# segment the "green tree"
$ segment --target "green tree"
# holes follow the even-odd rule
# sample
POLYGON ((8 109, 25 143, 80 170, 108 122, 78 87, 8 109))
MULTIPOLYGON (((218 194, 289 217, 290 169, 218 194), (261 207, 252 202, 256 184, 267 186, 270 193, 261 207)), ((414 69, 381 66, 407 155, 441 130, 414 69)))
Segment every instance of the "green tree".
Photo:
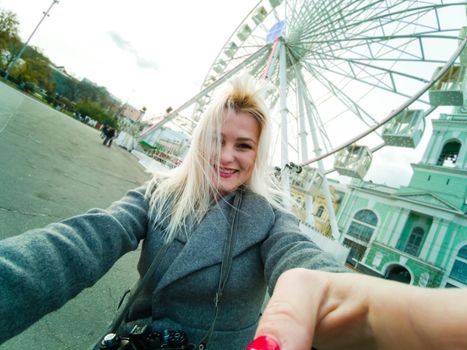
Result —
POLYGON ((111 126, 117 129, 118 125, 117 120, 110 114, 102 108, 100 104, 96 102, 88 100, 83 100, 77 104, 76 108, 82 115, 87 116, 101 123, 102 124, 106 124, 111 126))
POLYGON ((114 111, 118 109, 119 101, 112 97, 106 88, 98 85, 87 79, 83 79, 78 83, 76 87, 75 100, 79 101, 84 100, 89 100, 98 103, 101 107, 109 112, 114 111))
POLYGON ((24 63, 15 65, 9 74, 18 82, 27 82, 46 90, 49 94, 55 92, 55 86, 51 78, 50 60, 36 48, 27 46, 22 56, 24 63))
POLYGON ((18 34, 19 21, 18 20, 16 14, 8 10, 0 9, 0 51, 6 50, 10 51, 11 46, 12 44, 20 42, 18 34))

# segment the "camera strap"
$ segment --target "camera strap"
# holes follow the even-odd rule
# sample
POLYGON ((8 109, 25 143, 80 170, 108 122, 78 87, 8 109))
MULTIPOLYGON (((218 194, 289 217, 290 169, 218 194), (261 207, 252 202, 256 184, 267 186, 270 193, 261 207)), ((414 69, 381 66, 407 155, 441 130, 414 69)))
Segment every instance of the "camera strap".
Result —
POLYGON ((120 302, 119 308, 116 315, 113 320, 109 328, 108 333, 116 333, 119 328, 121 324, 127 316, 130 308, 133 303, 134 302, 144 286, 160 264, 159 264, 166 252, 168 248, 169 244, 164 243, 157 253, 148 269, 145 273, 143 277, 139 279, 131 289, 125 293, 120 302), (123 300, 128 293, 130 293, 128 300, 124 306, 121 306, 123 300))
POLYGON ((236 237, 238 222, 238 215, 242 201, 244 192, 244 188, 242 185, 238 190, 234 199, 232 210, 230 214, 230 231, 224 243, 223 252, 223 257, 221 265, 221 269, 217 291, 214 300, 215 310, 213 320, 210 328, 205 336, 203 337, 198 346, 198 350, 205 350, 212 335, 218 315, 219 308, 219 304, 221 300, 223 291, 229 277, 233 260, 233 255, 236 237))

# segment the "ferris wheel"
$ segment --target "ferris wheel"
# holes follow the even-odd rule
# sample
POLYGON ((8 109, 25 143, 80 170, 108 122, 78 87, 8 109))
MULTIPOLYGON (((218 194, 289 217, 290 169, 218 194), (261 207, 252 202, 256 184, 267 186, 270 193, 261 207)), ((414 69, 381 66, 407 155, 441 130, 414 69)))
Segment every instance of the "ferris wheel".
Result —
MULTIPOLYGON (((214 60, 206 76, 199 94, 168 114, 156 127, 169 123, 190 134, 208 104, 215 89, 232 76, 244 71, 270 81, 278 90, 269 97, 275 123, 274 153, 281 156, 273 161, 281 167, 291 169, 291 163, 302 165, 316 165, 316 171, 323 175, 334 170, 345 176, 363 178, 371 163, 372 153, 386 145, 415 148, 423 132, 425 118, 439 105, 463 105, 462 82, 465 76, 464 68, 467 57, 463 50, 465 43, 466 2, 453 0, 261 0, 232 33, 214 60)), ((305 192, 311 191, 304 184, 316 175, 308 166, 292 174, 292 181, 305 192)), ((332 212, 325 176, 320 182, 324 189, 328 210, 332 212)))

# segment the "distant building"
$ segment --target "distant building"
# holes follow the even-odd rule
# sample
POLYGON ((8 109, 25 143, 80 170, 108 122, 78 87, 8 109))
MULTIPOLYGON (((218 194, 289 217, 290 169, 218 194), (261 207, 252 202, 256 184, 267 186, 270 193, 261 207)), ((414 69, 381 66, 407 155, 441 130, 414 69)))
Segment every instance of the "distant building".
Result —
MULTIPOLYGON (((313 205, 314 227, 320 232, 326 236, 332 238, 332 233, 330 219, 328 211, 326 208, 326 202, 325 197, 323 191, 320 191, 318 195, 314 198, 313 205)), ((329 188, 331 196, 331 201, 333 205, 334 212, 338 211, 343 198, 345 194, 340 189, 341 184, 335 183, 337 184, 329 184, 329 188)))
POLYGON ((140 134, 141 138, 140 143, 147 154, 161 163, 171 167, 179 165, 189 149, 191 139, 187 134, 164 127, 156 128, 150 126, 140 134))
POLYGON ((135 122, 140 122, 143 117, 145 113, 145 109, 138 109, 132 106, 127 103, 125 103, 121 108, 119 112, 119 116, 122 117, 127 118, 135 122))
POLYGON ((413 172, 409 185, 399 189, 355 179, 349 187, 349 192, 344 198, 337 217, 341 235, 340 242, 351 249, 347 261, 357 269, 364 272, 415 285, 431 287, 467 287, 467 115, 462 108, 456 108, 452 114, 441 114, 439 119, 433 120, 433 133, 421 161, 417 164, 412 164, 413 172))
MULTIPOLYGON (((323 175, 317 169, 306 166, 300 167, 299 173, 294 169, 289 170, 291 193, 294 202, 292 206, 292 210, 297 217, 304 223, 326 236, 332 238, 331 226, 328 212, 326 208, 326 202, 323 190, 323 175)), ((337 211, 346 190, 345 186, 335 181, 331 181, 333 185, 329 185, 329 189, 332 203, 335 212, 337 211)))
POLYGON ((55 92, 60 95, 65 97, 71 100, 75 100, 77 89, 77 84, 80 82, 77 78, 67 72, 64 67, 61 67, 50 64, 49 66, 51 69, 51 75, 53 82, 55 86, 55 92))
POLYGON ((155 130, 144 136, 143 136, 142 140, 146 143, 152 147, 163 146, 161 147, 165 152, 182 159, 185 155, 189 147, 190 137, 184 133, 172 130, 168 128, 163 127, 155 130))

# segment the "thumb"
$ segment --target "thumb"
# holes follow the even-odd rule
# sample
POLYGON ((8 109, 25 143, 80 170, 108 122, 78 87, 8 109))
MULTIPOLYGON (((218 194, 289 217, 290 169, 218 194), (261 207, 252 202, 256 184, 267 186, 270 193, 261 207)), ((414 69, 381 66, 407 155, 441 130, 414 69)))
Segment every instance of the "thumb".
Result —
POLYGON ((247 348, 247 350, 311 350, 320 305, 326 290, 327 280, 324 275, 312 270, 300 269, 293 269, 287 271, 280 276, 277 282, 272 296, 265 309, 261 318, 255 335, 255 339, 247 348))

